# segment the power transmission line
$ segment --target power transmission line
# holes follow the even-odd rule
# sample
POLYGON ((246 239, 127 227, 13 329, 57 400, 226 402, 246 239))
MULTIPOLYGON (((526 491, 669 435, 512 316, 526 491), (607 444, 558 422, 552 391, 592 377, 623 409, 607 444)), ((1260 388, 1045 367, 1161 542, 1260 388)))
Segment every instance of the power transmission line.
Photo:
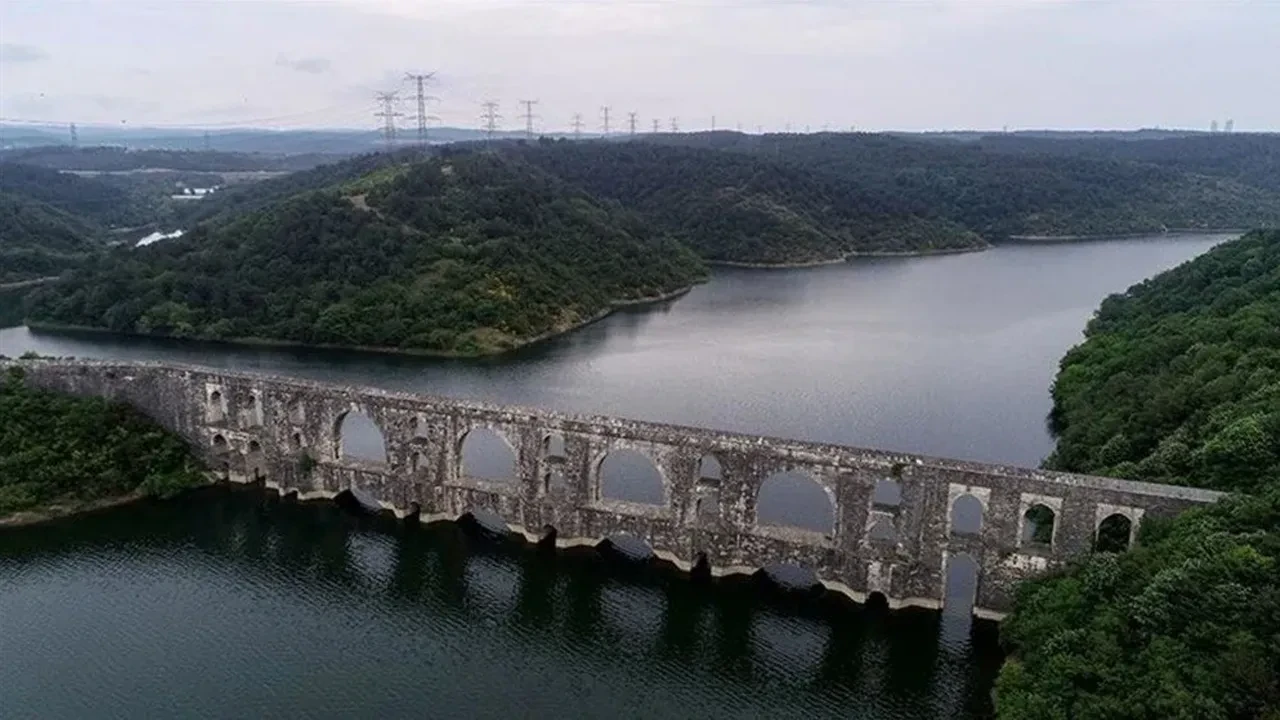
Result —
POLYGON ((526 129, 526 138, 532 141, 534 134, 534 118, 536 117, 533 112, 533 106, 540 101, 535 99, 533 100, 521 100, 518 102, 526 108, 524 113, 526 129))
POLYGON ((670 118, 670 131, 673 133, 679 133, 679 125, 677 117, 674 116, 670 118))
POLYGON ((580 139, 582 129, 584 125, 581 113, 575 113, 573 116, 572 126, 574 131, 574 136, 575 140, 580 139))
POLYGON ((425 145, 428 141, 428 121, 430 117, 427 112, 427 101, 435 98, 425 94, 425 85, 435 77, 435 71, 428 73, 406 73, 405 80, 412 81, 416 84, 417 118, 417 140, 419 144, 425 145))
POLYGON ((494 101, 487 101, 482 104, 483 109, 481 117, 484 122, 484 127, 488 140, 492 140, 494 135, 498 128, 498 124, 501 116, 498 112, 498 103, 494 101))
POLYGON ((376 92, 376 97, 383 109, 374 115, 384 120, 383 130, 384 140, 390 150, 394 144, 396 132, 396 118, 404 115, 395 108, 398 101, 398 91, 376 92))
POLYGON ((69 127, 70 141, 72 147, 78 147, 79 143, 78 134, 77 128, 75 123, 70 123, 69 127))
POLYGON ((657 134, 661 132, 661 122, 658 118, 654 118, 652 122, 652 133, 657 134))
POLYGON ((603 134, 607 136, 610 132, 610 106, 601 106, 603 134))
POLYGON ((637 112, 628 112, 628 119, 629 133, 632 137, 636 134, 637 112))

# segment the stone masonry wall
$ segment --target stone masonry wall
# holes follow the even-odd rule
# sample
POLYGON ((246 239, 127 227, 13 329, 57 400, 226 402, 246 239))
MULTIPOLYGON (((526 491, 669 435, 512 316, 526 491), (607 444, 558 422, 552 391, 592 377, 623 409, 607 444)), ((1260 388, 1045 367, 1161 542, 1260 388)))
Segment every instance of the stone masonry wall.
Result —
POLYGON ((1167 516, 1221 496, 1204 490, 943 459, 603 417, 575 415, 193 367, 142 363, 31 360, 0 362, 0 367, 20 365, 34 386, 127 401, 186 439, 220 477, 241 482, 261 480, 268 486, 304 498, 330 497, 354 488, 401 516, 417 512, 424 521, 456 518, 479 509, 495 513, 532 541, 554 530, 557 545, 591 544, 625 533, 647 542, 658 556, 688 570, 703 558, 714 574, 749 573, 781 562, 811 568, 826 586, 861 601, 878 591, 892 606, 942 607, 951 559, 966 554, 979 565, 975 613, 998 618, 1011 607, 1015 583, 1089 550, 1101 521, 1116 514, 1129 519, 1134 532, 1145 516, 1167 516), (802 471, 831 498, 836 523, 830 534, 757 523, 756 505, 762 485, 776 472, 802 471), (663 480, 665 502, 655 505, 603 499, 599 467, 609 451, 635 450, 652 460, 663 480), (514 483, 463 477, 459 455, 465 433, 478 426, 491 429, 508 442, 517 456, 514 483), (371 418, 384 436, 387 463, 343 459, 338 427, 353 410, 371 418), (967 496, 982 504, 982 526, 975 535, 952 532, 951 521, 954 504, 967 496), (1022 541, 1027 509, 1042 504, 1055 514, 1050 542, 1022 541), (900 503, 876 502, 875 491, 879 483, 895 483, 900 490, 900 503), (700 462, 710 454, 721 464, 720 478, 700 478, 700 462))

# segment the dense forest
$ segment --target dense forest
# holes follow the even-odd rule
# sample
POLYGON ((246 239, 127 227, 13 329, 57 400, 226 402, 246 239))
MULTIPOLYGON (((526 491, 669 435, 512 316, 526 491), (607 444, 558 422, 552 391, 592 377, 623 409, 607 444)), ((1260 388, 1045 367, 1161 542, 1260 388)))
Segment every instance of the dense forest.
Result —
POLYGON ((1105 300, 1086 330, 1086 340, 1065 356, 1053 388, 1051 427, 1058 439, 1049 467, 1163 482, 1186 482, 1226 490, 1255 490, 1280 471, 1280 231, 1259 231, 1225 244, 1196 259, 1105 300))
MULTIPOLYGON (((1161 232, 1166 229, 1280 227, 1280 192, 1235 180, 1241 169, 1222 175, 1197 174, 1177 168, 1115 158, 989 151, 982 143, 904 138, 883 134, 840 133, 760 135, 720 132, 654 136, 653 141, 674 145, 717 149, 770 158, 837 177, 844 181, 897 196, 911 213, 923 218, 950 220, 995 242, 1014 235, 1083 235, 1161 232)), ((1229 169, 1237 161, 1221 157, 1214 161, 1229 169)))
POLYGON ((1088 326, 1085 341, 1066 355, 1053 388, 1052 428, 1058 436, 1057 449, 1046 462, 1050 467, 1248 493, 1167 521, 1144 521, 1136 548, 1120 555, 1098 553, 1064 570, 1024 584, 1001 636, 1013 652, 997 684, 997 703, 1001 719, 1197 718, 1280 718, 1280 231, 1257 231, 1106 300, 1088 326))
POLYGON ((157 204, 147 202, 125 188, 95 179, 19 163, 5 162, 0 164, 0 192, 43 203, 75 216, 84 222, 104 228, 141 225, 150 222, 155 216, 157 204))
POLYGON ((642 143, 581 143, 563 140, 509 145, 507 151, 598 197, 616 201, 687 244, 708 260, 745 263, 782 264, 838 259, 855 252, 911 252, 964 249, 986 246, 982 239, 950 222, 917 218, 891 193, 860 187, 801 168, 737 154, 642 143))
POLYGON ((1280 134, 1218 133, 1159 139, 1073 138, 1046 138, 1014 134, 985 136, 979 142, 981 148, 997 152, 1088 157, 1153 164, 1178 170, 1227 179, 1273 191, 1280 191, 1280 134))
POLYGON ((280 154, 160 149, 132 149, 116 146, 78 147, 66 145, 48 145, 37 147, 16 149, 0 152, 0 162, 31 165, 57 170, 71 170, 113 172, 159 169, 208 172, 289 171, 303 170, 336 159, 333 155, 317 153, 280 154))
POLYGON ((0 376, 0 518, 22 511, 39 511, 56 505, 76 507, 93 501, 138 493, 163 495, 203 483, 203 473, 183 442, 128 406, 99 399, 76 398, 25 386, 20 369, 11 369, 0 376))
POLYGON ((96 240, 98 229, 80 219, 47 204, 10 193, 0 192, 0 285, 25 281, 58 274, 66 269, 77 265, 99 246, 96 240))
POLYGON ((1019 589, 1014 612, 1000 626, 1002 642, 1014 650, 1002 668, 994 691, 1000 720, 1269 720, 1280 717, 1280 478, 1276 476, 1268 489, 1252 497, 1240 496, 1163 521, 1145 520, 1137 547, 1123 554, 1095 553, 1064 572, 1024 583, 1019 589))
POLYGON ((134 250, 122 248, 100 256, 62 280, 34 291, 29 319, 42 323, 98 327, 123 332, 223 339, 259 339, 465 354, 497 353, 543 335, 563 331, 622 302, 667 294, 702 280, 706 269, 691 251, 621 209, 608 207, 519 161, 488 153, 448 151, 418 163, 388 166, 343 183, 300 194, 226 222, 200 225, 181 238, 134 250))

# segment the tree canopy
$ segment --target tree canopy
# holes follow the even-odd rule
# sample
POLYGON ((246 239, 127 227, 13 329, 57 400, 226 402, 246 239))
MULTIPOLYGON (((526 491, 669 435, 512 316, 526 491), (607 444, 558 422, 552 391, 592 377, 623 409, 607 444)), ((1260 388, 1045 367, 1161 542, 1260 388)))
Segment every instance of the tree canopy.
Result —
POLYGON ((134 493, 165 494, 202 483, 204 475, 183 442, 128 406, 96 398, 77 398, 25 386, 20 368, 0 374, 0 517, 23 511, 42 509, 55 504, 73 505, 134 493))
POLYGON ((1144 520, 1136 547, 1121 554, 1098 552, 1050 575, 1021 585, 1013 612, 1001 627, 1002 639, 1012 652, 997 682, 996 701, 1001 720, 1072 720, 1147 719, 1272 720, 1280 717, 1280 232, 1259 230, 1106 300, 1087 328, 1085 341, 1066 355, 1053 389, 1052 428, 1059 434, 1057 448, 1046 463, 1052 467, 1245 493, 1169 520, 1144 520))
MULTIPOLYGON (((1246 170, 1248 153, 1228 153, 1226 148, 1209 148, 1203 163, 1163 166, 1134 158, 1085 153, 1002 152, 988 148, 984 143, 855 133, 745 135, 737 133, 698 133, 656 136, 656 142, 745 153, 794 164, 899 197, 911 213, 927 219, 946 219, 995 242, 1014 235, 1099 235, 1160 232, 1166 229, 1272 227, 1280 225, 1280 193, 1274 188, 1240 181, 1266 171, 1246 170), (1197 173, 1212 169, 1216 174, 1197 173)), ((1151 142, 1177 142, 1176 138, 1151 142)), ((1087 144, 1102 140, 1079 140, 1087 144)))
POLYGON ((621 209, 608 207, 519 161, 488 153, 451 151, 417 163, 388 166, 343 183, 300 194, 221 224, 200 225, 183 237, 136 250, 122 249, 100 256, 62 280, 33 293, 30 321, 97 327, 124 332, 221 339, 256 339, 467 354, 497 352, 571 327, 609 309, 614 303, 663 295, 702 280, 706 270, 691 251, 621 209))
POLYGON ((1224 490, 1257 491, 1280 470, 1280 231, 1259 231, 1217 247, 1200 257, 1105 300, 1085 331, 1086 340, 1066 354, 1052 390, 1054 404, 1049 424, 1059 440, 1047 463, 1052 468, 1171 483, 1194 484, 1224 490))

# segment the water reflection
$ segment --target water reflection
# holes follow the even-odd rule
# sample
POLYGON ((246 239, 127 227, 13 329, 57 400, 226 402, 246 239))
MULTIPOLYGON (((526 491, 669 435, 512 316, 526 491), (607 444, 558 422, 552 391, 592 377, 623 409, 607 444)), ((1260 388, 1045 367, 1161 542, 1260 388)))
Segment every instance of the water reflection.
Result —
POLYGON ((0 532, 0 631, 6 662, 0 665, 0 712, 39 706, 43 717, 152 716, 173 710, 165 692, 134 693, 140 675, 148 686, 187 687, 183 713, 193 717, 325 714, 398 715, 430 706, 435 717, 472 717, 512 711, 588 717, 734 717, 773 714, 881 718, 981 717, 999 653, 980 622, 952 644, 936 613, 868 611, 825 596, 780 593, 748 580, 697 585, 678 573, 610 561, 596 553, 548 554, 514 543, 471 536, 457 525, 403 526, 385 517, 355 516, 329 504, 298 504, 248 489, 216 488, 164 503, 146 503, 45 526, 0 532))

